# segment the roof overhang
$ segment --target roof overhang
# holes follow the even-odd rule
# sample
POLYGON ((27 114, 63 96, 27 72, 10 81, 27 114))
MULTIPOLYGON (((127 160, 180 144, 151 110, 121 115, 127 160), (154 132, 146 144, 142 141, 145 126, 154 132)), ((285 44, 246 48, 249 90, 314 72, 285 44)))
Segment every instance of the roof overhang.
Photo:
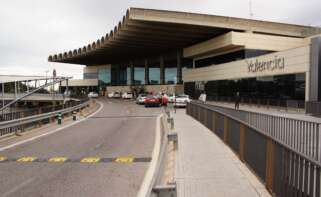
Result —
POLYGON ((272 22, 253 20, 229 17, 191 13, 170 11, 135 8, 130 8, 127 12, 123 19, 110 33, 94 42, 78 49, 62 53, 49 56, 48 60, 51 62, 57 62, 88 65, 95 65, 113 63, 154 55, 170 50, 181 49, 226 33, 232 31, 241 32, 245 32, 249 31, 257 33, 301 38, 313 35, 321 32, 320 28, 305 26, 272 22))

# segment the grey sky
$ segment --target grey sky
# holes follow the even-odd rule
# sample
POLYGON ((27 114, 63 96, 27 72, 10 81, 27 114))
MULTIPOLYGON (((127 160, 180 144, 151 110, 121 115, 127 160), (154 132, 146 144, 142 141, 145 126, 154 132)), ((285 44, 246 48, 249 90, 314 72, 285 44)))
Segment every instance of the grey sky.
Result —
MULTIPOLYGON (((46 70, 57 69, 58 75, 69 75, 78 78, 82 78, 82 66, 65 64, 48 63, 47 60, 48 55, 81 47, 100 38, 112 29, 122 18, 128 7, 136 7, 173 10, 195 12, 208 14, 240 17, 249 18, 249 0, 160 0, 156 1, 152 0, 117 0, 113 1, 101 0, 30 0, 26 1, 16 0, 1 0, 0 15, 0 74, 23 74, 28 75, 33 74, 44 75, 46 70)), ((272 21, 294 23, 306 25, 321 26, 321 0, 310 0, 306 1, 302 0, 252 0, 252 5, 255 19, 268 20, 272 21)))

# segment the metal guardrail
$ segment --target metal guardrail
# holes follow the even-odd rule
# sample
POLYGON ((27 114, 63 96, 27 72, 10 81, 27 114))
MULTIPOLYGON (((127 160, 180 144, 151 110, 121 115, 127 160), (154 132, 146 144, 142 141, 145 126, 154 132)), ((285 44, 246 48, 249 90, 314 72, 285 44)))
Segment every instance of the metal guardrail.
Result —
MULTIPOLYGON (((282 108, 286 109, 290 108, 303 109, 305 108, 305 101, 303 100, 283 99, 277 99, 263 98, 259 99, 254 96, 251 97, 243 97, 239 98, 241 99, 240 103, 243 104, 259 106, 271 107, 278 108, 282 108)), ((235 97, 221 96, 217 96, 207 95, 207 100, 210 101, 227 102, 234 103, 235 101, 235 97)), ((197 99, 197 97, 194 98, 197 99)))
POLYGON ((59 114, 65 114, 70 113, 74 111, 79 110, 89 105, 91 101, 86 101, 82 103, 78 105, 77 105, 51 112, 35 115, 25 117, 11 120, 2 122, 0 122, 0 136, 2 136, 16 132, 18 130, 22 130, 22 131, 27 127, 31 127, 36 125, 33 123, 38 123, 42 121, 49 122, 51 118, 55 117, 59 114))
POLYGON ((297 196, 320 197, 321 166, 319 161, 305 155, 289 146, 281 140, 274 138, 271 134, 264 131, 237 117, 210 106, 194 102, 187 104, 186 113, 199 121, 219 137, 238 155, 240 159, 248 165, 252 170, 265 184, 267 189, 275 196, 283 197, 284 196, 297 196))
POLYGON ((55 105, 53 105, 40 107, 36 107, 27 109, 16 109, 17 111, 0 113, 0 122, 5 121, 7 121, 24 117, 35 115, 43 113, 47 113, 53 111, 60 110, 64 108, 66 108, 77 105, 81 102, 78 101, 71 101, 65 104, 55 105))
POLYGON ((280 141, 288 146, 312 159, 313 159, 321 163, 321 122, 317 122, 309 120, 302 120, 283 116, 279 115, 272 115, 255 112, 240 110, 208 104, 208 106, 212 109, 225 113, 245 122, 255 128, 267 134, 275 139, 280 141))

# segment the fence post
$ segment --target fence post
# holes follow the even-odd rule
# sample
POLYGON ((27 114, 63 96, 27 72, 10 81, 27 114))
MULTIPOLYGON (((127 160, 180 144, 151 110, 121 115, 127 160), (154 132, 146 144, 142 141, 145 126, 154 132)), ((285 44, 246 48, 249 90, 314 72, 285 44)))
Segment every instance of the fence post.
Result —
MULTIPOLYGON (((25 125, 21 125, 21 132, 24 132, 25 129, 25 125)), ((21 112, 21 116, 23 116, 21 118, 25 117, 25 113, 23 112, 21 112)))
POLYGON ((229 122, 227 117, 225 115, 224 118, 224 141, 227 145, 228 141, 229 130, 228 125, 229 127, 228 122, 229 122))
POLYGON ((245 129, 246 129, 245 125, 241 124, 240 125, 240 140, 239 147, 240 145, 239 149, 240 153, 239 151, 239 156, 241 161, 244 162, 244 151, 245 139, 246 141, 245 136, 245 129))
POLYGON ((216 122, 216 112, 213 111, 212 114, 213 112, 213 118, 212 129, 215 134, 216 122))
MULTIPOLYGON (((38 121, 38 127, 41 127, 42 125, 42 120, 38 121)), ((38 110, 38 114, 41 114, 42 112, 42 108, 39 108, 38 110)))
POLYGON ((197 109, 199 110, 197 110, 198 112, 198 119, 197 120, 201 122, 201 107, 199 105, 197 109))
POLYGON ((208 110, 204 108, 204 124, 207 128, 208 126, 207 118, 208 112, 208 110))
POLYGON ((274 168, 274 142, 270 139, 267 140, 266 149, 266 181, 265 179, 266 184, 266 188, 271 192, 272 192, 273 186, 274 168))

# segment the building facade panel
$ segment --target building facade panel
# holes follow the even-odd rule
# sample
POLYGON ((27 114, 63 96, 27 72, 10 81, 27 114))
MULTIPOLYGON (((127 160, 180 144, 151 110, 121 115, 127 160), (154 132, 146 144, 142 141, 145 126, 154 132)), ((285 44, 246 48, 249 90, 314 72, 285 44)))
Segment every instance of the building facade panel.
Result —
POLYGON ((263 76, 282 75, 286 74, 308 72, 310 67, 310 46, 305 46, 285 51, 271 54, 243 60, 236 61, 224 64, 217 65, 213 65, 208 67, 192 69, 188 69, 183 71, 183 78, 184 82, 199 81, 221 80, 228 79, 237 79, 263 76), (268 68, 268 65, 275 66, 275 61, 280 61, 279 68, 273 70, 268 68), (265 69, 260 67, 260 63, 265 65, 265 69))

